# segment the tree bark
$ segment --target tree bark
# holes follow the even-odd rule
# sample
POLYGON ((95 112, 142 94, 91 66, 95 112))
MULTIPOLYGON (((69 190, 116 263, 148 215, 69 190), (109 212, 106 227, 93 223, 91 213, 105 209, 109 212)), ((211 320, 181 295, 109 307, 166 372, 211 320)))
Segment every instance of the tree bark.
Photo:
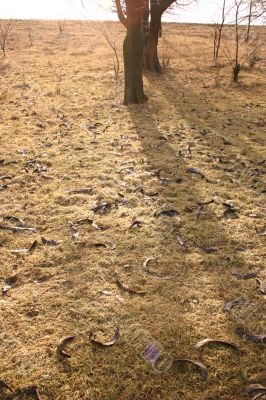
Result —
POLYGON ((141 22, 143 15, 143 9, 142 5, 144 5, 143 1, 134 1, 134 6, 132 0, 126 0, 127 14, 127 33, 125 38, 123 47, 124 65, 125 80, 124 101, 124 105, 133 104, 138 104, 146 102, 148 98, 144 93, 142 72, 143 68, 143 38, 141 28, 141 22))
POLYGON ((158 9, 157 3, 153 4, 151 0, 151 4, 150 17, 151 15, 150 28, 148 34, 146 34, 144 42, 144 68, 150 71, 161 72, 161 67, 158 55, 158 45, 159 35, 161 28, 161 14, 158 9))

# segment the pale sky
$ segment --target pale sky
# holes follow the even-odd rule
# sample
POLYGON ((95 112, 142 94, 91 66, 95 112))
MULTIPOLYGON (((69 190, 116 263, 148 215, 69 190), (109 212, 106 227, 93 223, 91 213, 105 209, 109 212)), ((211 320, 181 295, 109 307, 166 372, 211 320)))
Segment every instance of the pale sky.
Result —
MULTIPOLYGON (((108 9, 111 0, 83 0, 85 10, 81 4, 81 0, 0 0, 0 18, 29 19, 96 19, 100 20, 109 19, 116 19, 115 15, 111 13, 108 9)), ((221 0, 199 0, 199 4, 188 7, 183 11, 179 9, 175 16, 170 18, 171 20, 175 20, 180 22, 211 23, 218 21, 220 13, 219 14, 221 0)), ((168 16, 165 20, 169 20, 168 16)))

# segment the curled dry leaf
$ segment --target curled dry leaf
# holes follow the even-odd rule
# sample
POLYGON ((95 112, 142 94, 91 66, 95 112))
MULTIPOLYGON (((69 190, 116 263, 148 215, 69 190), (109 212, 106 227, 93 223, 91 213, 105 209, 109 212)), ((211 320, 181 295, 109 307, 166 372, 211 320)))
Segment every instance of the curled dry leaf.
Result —
POLYGON ((173 217, 177 217, 179 214, 179 212, 173 209, 168 209, 170 210, 163 210, 159 212, 155 213, 156 218, 157 217, 164 216, 173 217))
POLYGON ((92 219, 88 218, 82 218, 84 219, 77 220, 72 223, 72 225, 91 225, 94 229, 103 231, 109 229, 109 227, 108 226, 104 226, 96 224, 92 219))
POLYGON ((6 389, 13 393, 13 391, 8 384, 4 381, 0 379, 0 392, 2 388, 3 389, 6 389))
POLYGON ((231 273, 233 274, 231 275, 238 277, 238 278, 246 280, 247 279, 256 278, 258 274, 258 272, 254 271, 253 271, 246 273, 242 274, 241 272, 235 271, 231 273))
POLYGON ((2 289, 2 293, 3 295, 7 293, 17 282, 18 281, 18 277, 15 275, 7 278, 6 278, 4 283, 5 283, 2 289))
POLYGON ((212 246, 214 247, 200 247, 200 248, 203 252, 207 254, 211 254, 216 252, 220 249, 217 247, 216 247, 212 246))
POLYGON ((84 219, 77 220, 72 223, 75 225, 87 225, 85 224, 91 225, 93 224, 93 220, 88 218, 82 218, 84 219))
POLYGON ((18 395, 21 396, 29 396, 35 400, 41 400, 41 399, 40 395, 36 386, 29 386, 29 387, 21 389, 18 390, 18 395))
POLYGON ((148 264, 152 261, 156 261, 156 258, 147 258, 143 263, 143 269, 147 269, 148 268, 148 264))
POLYGON ((63 338, 57 345, 57 350, 59 355, 65 358, 71 358, 71 355, 64 350, 66 349, 64 349, 67 344, 71 342, 75 339, 75 336, 68 336, 70 337, 63 338))
POLYGON ((228 202, 224 202, 221 204, 225 207, 225 211, 223 213, 221 218, 230 219, 234 219, 238 218, 239 209, 233 205, 229 200, 228 202))
POLYGON ((18 249, 12 250, 9 252, 16 254, 23 254, 30 253, 34 252, 34 251, 37 247, 38 243, 36 239, 28 249, 18 249))
POLYGON ((35 233, 36 231, 36 229, 34 228, 23 227, 15 226, 8 226, 1 224, 0 225, 0 229, 5 230, 10 230, 14 232, 21 232, 26 231, 31 233, 35 233))
POLYGON ((226 341, 213 339, 206 338, 198 342, 195 346, 198 349, 200 349, 207 346, 212 346, 214 345, 226 347, 236 350, 239 352, 240 352, 240 348, 236 345, 232 343, 226 341))
POLYGON ((247 395, 252 396, 256 395, 255 396, 259 395, 264 394, 266 393, 266 387, 258 383, 254 383, 256 384, 251 384, 247 386, 245 391, 247 395))
POLYGON ((138 220, 136 220, 130 225, 129 230, 137 228, 140 228, 143 224, 143 222, 138 220))
POLYGON ((202 363, 201 362, 190 359, 175 359, 173 362, 174 365, 191 364, 195 366, 197 368, 201 375, 203 379, 203 380, 207 380, 208 374, 206 366, 202 363))
POLYGON ((111 250, 115 250, 116 248, 116 244, 108 243, 99 243, 101 242, 92 244, 93 247, 100 248, 105 248, 111 250))
POLYGON ((50 240, 43 237, 41 237, 41 239, 42 243, 48 246, 57 246, 61 243, 63 242, 61 241, 54 240, 52 239, 50 240))
POLYGON ((225 311, 229 312, 237 305, 241 304, 241 300, 235 299, 234 299, 230 301, 225 304, 224 309, 225 311))
POLYGON ((79 232, 77 227, 71 224, 70 227, 70 231, 71 237, 74 242, 78 240, 79 236, 79 232))
POLYGON ((6 221, 9 221, 10 223, 14 223, 18 226, 23 227, 23 226, 25 223, 24 221, 14 216, 10 215, 6 216, 5 216, 2 218, 6 221))
POLYGON ((165 275, 160 275, 155 272, 150 270, 148 266, 148 264, 152 261, 157 261, 157 259, 155 258, 148 258, 144 261, 143 266, 143 268, 146 273, 151 276, 155 278, 166 280, 172 279, 174 277, 165 275))
POLYGON ((245 329, 242 327, 238 327, 235 332, 239 336, 245 341, 247 342, 251 342, 261 344, 266 344, 266 334, 254 334, 249 332, 245 329))
POLYGON ((138 192, 144 195, 144 191, 143 187, 139 186, 140 187, 136 187, 133 191, 133 193, 138 193, 138 192))
POLYGON ((84 188, 72 190, 68 193, 70 194, 91 194, 93 189, 91 188, 93 187, 87 187, 89 188, 84 188))
POLYGON ((198 168, 193 167, 189 167, 188 169, 187 167, 186 173, 195 174, 201 176, 203 179, 205 176, 205 174, 198 168))
POLYGON ((260 292, 264 295, 266 295, 266 283, 261 280, 257 278, 256 277, 256 281, 259 283, 260 287, 260 292))
POLYGON ((94 333, 90 333, 90 338, 91 342, 97 345, 103 346, 105 347, 109 347, 115 344, 119 338, 120 336, 120 332, 119 327, 117 327, 115 332, 113 336, 110 341, 104 342, 98 341, 100 340, 95 339, 95 335, 94 333))
POLYGON ((107 202, 103 202, 93 207, 92 210, 94 213, 101 214, 105 214, 109 213, 112 209, 113 205, 117 208, 117 205, 115 203, 107 202))
POLYGON ((148 292, 144 291, 137 291, 131 288, 130 288, 124 284, 119 280, 117 280, 116 283, 120 289, 121 289, 131 294, 135 295, 139 295, 141 296, 146 294, 148 292))

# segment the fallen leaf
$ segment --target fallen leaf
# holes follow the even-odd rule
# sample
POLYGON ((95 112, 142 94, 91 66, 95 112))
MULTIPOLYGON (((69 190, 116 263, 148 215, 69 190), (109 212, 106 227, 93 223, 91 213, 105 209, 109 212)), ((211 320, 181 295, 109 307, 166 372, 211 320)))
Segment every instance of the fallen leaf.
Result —
POLYGON ((43 244, 50 246, 58 246, 61 242, 62 244, 62 241, 52 240, 54 239, 48 240, 50 239, 46 239, 43 237, 41 237, 41 240, 43 244))
POLYGON ((98 242, 100 243, 93 243, 92 246, 98 248, 105 248, 111 250, 115 250, 116 248, 116 244, 108 243, 102 243, 98 242))
POLYGON ((241 337, 244 341, 249 342, 264 344, 266 344, 266 334, 255 334, 247 332, 244 327, 237 327, 235 331, 237 335, 241 337))
POLYGON ((75 225, 87 225, 85 224, 91 225, 93 224, 93 220, 88 218, 82 218, 84 219, 77 220, 72 223, 75 225))
MULTIPOLYGON (((106 214, 110 212, 114 203, 108 202, 104 202, 94 206, 91 210, 95 213, 102 214, 106 214)), ((116 207, 117 209, 117 206, 116 207)))
POLYGON ((200 247, 201 250, 207 254, 210 254, 218 251, 220 249, 216 247, 200 247))
POLYGON ((241 301, 237 299, 234 299, 225 304, 224 309, 224 310, 229 312, 233 309, 232 308, 241 303, 241 301))
POLYGON ((205 176, 205 174, 198 168, 193 167, 189 167, 188 169, 187 167, 186 173, 195 174, 201 176, 203 179, 205 176))
POLYGON ((32 233, 35 233, 36 231, 36 229, 34 228, 21 227, 15 226, 8 226, 0 224, 0 229, 5 230, 10 230, 14 232, 28 231, 32 233))
POLYGON ((6 389, 13 393, 14 393, 13 391, 8 384, 4 381, 0 379, 0 390, 2 389, 6 389))
POLYGON ((266 295, 266 283, 261 280, 257 278, 256 277, 256 281, 259 283, 260 287, 260 292, 264 295, 266 295))
POLYGON ((6 216, 4 216, 3 219, 12 223, 14 223, 21 227, 24 227, 22 226, 26 223, 24 221, 14 216, 10 215, 6 216))
POLYGON ((36 249, 38 244, 37 240, 36 239, 28 249, 20 249, 10 250, 11 253, 18 254, 22 254, 31 253, 36 249))
POLYGON ((130 288, 121 282, 122 281, 117 280, 116 282, 119 288, 131 294, 135 295, 139 295, 141 296, 146 294, 148 292, 144 291, 137 291, 133 289, 130 288))
POLYGON ((69 343, 73 341, 75 338, 75 336, 68 336, 70 337, 63 338, 57 345, 57 350, 60 356, 64 357, 65 358, 71 358, 71 355, 65 351, 64 347, 69 343))
POLYGON ((118 326, 113 336, 110 341, 105 342, 97 341, 99 340, 95 339, 95 335, 94 333, 90 333, 90 338, 91 342, 97 345, 104 346, 104 347, 108 347, 114 345, 117 341, 120 335, 120 331, 118 326))
POLYGON ((143 263, 143 269, 147 269, 148 268, 148 264, 152 261, 156 261, 156 258, 147 258, 143 263))
POLYGON ((253 278, 257 277, 258 273, 259 272, 253 271, 246 273, 242 274, 241 272, 235 271, 231 273, 233 274, 232 275, 244 280, 253 278))
POLYGON ((175 217, 179 215, 179 212, 175 210, 171 209, 167 210, 163 210, 159 212, 155 213, 155 216, 159 217, 162 216, 175 217))
POLYGON ((79 236, 79 233, 78 228, 73 225, 70 225, 70 229, 71 237, 74 242, 78 240, 79 236))
POLYGON ((174 277, 165 275, 160 275, 153 271, 149 270, 148 264, 152 261, 157 261, 157 259, 155 258, 148 258, 144 261, 143 266, 143 268, 145 272, 155 278, 166 280, 172 279, 174 277))
POLYGON ((38 390, 36 386, 29 386, 29 387, 21 389, 18 390, 18 395, 21 396, 30 396, 35 400, 41 400, 41 398, 38 392, 38 390))
POLYGON ((5 279, 4 283, 5 283, 2 289, 2 294, 4 295, 17 283, 18 279, 19 278, 15 275, 10 277, 9 277, 5 279))
POLYGON ((223 202, 222 205, 226 208, 224 212, 223 213, 221 218, 226 218, 224 219, 230 218, 234 218, 234 219, 238 218, 239 209, 236 207, 234 205, 231 201, 226 201, 228 202, 223 202))
POLYGON ((265 394, 266 392, 266 387, 258 383, 254 383, 256 384, 251 384, 247 386, 245 391, 247 395, 254 396, 254 395, 257 396, 259 394, 265 394))
POLYGON ((135 220, 131 225, 129 228, 129 230, 132 229, 136 228, 140 228, 143 224, 143 222, 138 220, 135 220))
POLYGON ((203 380, 207 380, 208 374, 206 366, 202 363, 201 362, 190 359, 175 359, 173 362, 174 365, 183 364, 191 364, 195 366, 197 366, 196 367, 200 373, 203 379, 203 380))
POLYGON ((198 342, 195 346, 198 349, 200 349, 206 346, 212 345, 216 345, 221 346, 228 347, 238 351, 239 352, 240 350, 238 346, 229 342, 224 341, 220 340, 206 338, 198 342))
POLYGON ((87 188, 83 188, 70 191, 69 194, 91 194, 93 189, 91 188, 93 187, 89 187, 87 188))

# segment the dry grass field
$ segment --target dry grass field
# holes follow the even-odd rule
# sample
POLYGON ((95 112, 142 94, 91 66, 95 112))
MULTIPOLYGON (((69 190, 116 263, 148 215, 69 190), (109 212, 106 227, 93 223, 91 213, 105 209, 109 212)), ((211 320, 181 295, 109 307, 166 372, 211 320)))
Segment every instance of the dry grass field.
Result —
MULTIPOLYGON (((247 67, 241 71, 239 85, 233 85, 227 60, 217 68, 212 63, 212 26, 165 24, 160 53, 171 62, 160 77, 145 73, 144 84, 150 101, 144 106, 123 106, 122 72, 118 83, 114 82, 112 50, 91 22, 66 22, 64 33, 59 35, 58 22, 31 22, 32 47, 29 42, 28 22, 16 21, 9 40, 6 59, 0 62, 0 275, 0 399, 89 400, 239 400, 251 398, 245 394, 246 386, 255 383, 266 385, 265 360, 265 345, 251 336, 265 334, 265 291, 257 279, 265 283, 265 142, 266 58, 265 47, 260 49, 258 61, 252 69, 247 67), (214 344, 197 350, 196 343, 205 338, 219 339, 238 345, 240 350, 214 344), (195 366, 173 362, 181 358, 201 361, 208 369, 208 379, 204 380, 195 366), (109 341, 118 327, 121 335, 113 346, 102 346, 92 341, 109 341), (64 347, 71 357, 59 353, 58 342, 70 336, 76 337, 64 347), (239 335, 240 328, 245 330, 247 336, 239 335)), ((117 44, 122 65, 121 48, 125 29, 117 23, 105 23, 105 27, 117 44)), ((265 45, 266 31, 261 26, 253 31, 265 45)), ((226 27, 229 38, 233 31, 226 27)))

